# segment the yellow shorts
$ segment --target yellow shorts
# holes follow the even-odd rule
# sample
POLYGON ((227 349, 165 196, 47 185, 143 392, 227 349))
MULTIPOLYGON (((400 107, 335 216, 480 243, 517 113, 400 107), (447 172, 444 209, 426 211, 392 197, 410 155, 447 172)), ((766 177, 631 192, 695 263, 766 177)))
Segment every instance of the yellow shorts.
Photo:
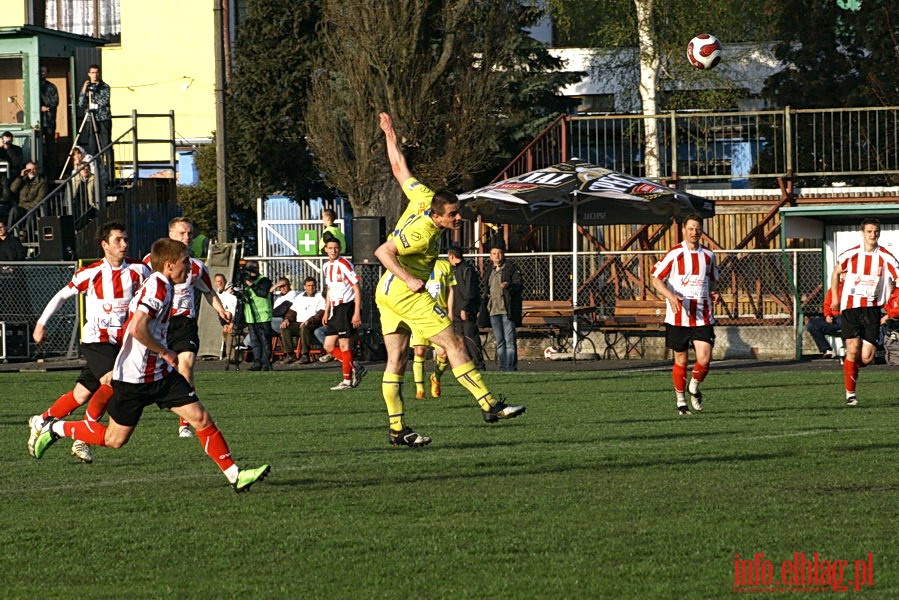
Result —
POLYGON ((414 293, 399 279, 389 272, 385 272, 378 284, 375 297, 380 313, 382 335, 403 331, 416 334, 419 339, 427 339, 451 326, 451 321, 445 309, 437 305, 436 301, 425 291, 414 293))
POLYGON ((416 346, 423 346, 432 348, 436 350, 442 349, 439 345, 432 343, 429 339, 421 337, 413 331, 410 338, 410 348, 414 348, 416 346))

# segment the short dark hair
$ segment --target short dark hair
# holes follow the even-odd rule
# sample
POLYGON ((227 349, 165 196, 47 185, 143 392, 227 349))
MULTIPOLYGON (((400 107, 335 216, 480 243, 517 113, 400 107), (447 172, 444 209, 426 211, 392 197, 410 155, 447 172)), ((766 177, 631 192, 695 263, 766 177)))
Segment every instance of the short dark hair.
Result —
POLYGON ((881 224, 880 219, 869 217, 862 220, 861 225, 862 230, 868 225, 875 225, 880 228, 881 224))
POLYGON ((92 69, 96 69, 100 72, 101 68, 99 64, 90 64, 87 69, 89 71, 92 69))
POLYGON ((452 256, 461 260, 464 258, 463 250, 458 246, 452 246, 448 248, 447 253, 448 256, 452 256))
POLYGON ((703 221, 699 215, 694 213, 690 213, 683 217, 680 223, 682 227, 687 221, 693 220, 698 222, 701 228, 702 227, 703 221))
POLYGON ((311 282, 317 284, 317 281, 315 277, 311 276, 307 276, 304 280, 304 285, 309 282, 311 282))
POLYGON ((430 207, 433 213, 440 215, 444 215, 446 206, 452 204, 458 204, 459 200, 455 193, 445 189, 441 189, 434 193, 430 207))
POLYGON ((322 217, 327 216, 332 220, 332 221, 336 219, 336 213, 334 210, 330 209, 324 209, 322 212, 322 217))
POLYGON ((126 225, 120 221, 114 220, 105 222, 102 227, 98 230, 96 240, 98 244, 102 249, 102 242, 108 242, 111 232, 116 230, 126 232, 126 225))
POLYGON ((341 251, 343 250, 342 245, 339 239, 334 235, 330 232, 325 232, 322 237, 323 244, 326 245, 330 242, 336 242, 338 245, 341 251))

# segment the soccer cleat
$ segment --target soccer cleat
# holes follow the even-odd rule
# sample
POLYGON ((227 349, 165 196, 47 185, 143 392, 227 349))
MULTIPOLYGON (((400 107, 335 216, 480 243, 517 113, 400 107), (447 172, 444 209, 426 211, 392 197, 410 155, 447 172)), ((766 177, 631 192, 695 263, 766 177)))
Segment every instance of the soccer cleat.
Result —
POLYGON ((437 376, 431 373, 430 380, 430 390, 432 398, 439 398, 441 395, 441 382, 435 377, 437 376))
POLYGON ((690 400, 692 407, 695 411, 700 412, 703 410, 703 397, 702 392, 698 390, 695 393, 690 391, 690 400))
POLYGON ((678 404, 677 406, 677 410, 679 415, 690 415, 692 414, 686 404, 678 404))
POLYGON ((858 402, 857 396, 854 394, 850 394, 852 395, 847 396, 845 404, 847 405, 845 406, 857 406, 858 402))
POLYGON ((44 421, 41 415, 35 415, 29 419, 30 435, 27 444, 28 452, 30 456, 34 457, 34 448, 37 438, 40 433, 44 423, 44 421))
POLYGON ((194 433, 191 428, 187 425, 183 425, 179 427, 178 434, 180 438, 190 438, 194 437, 194 433))
POLYGON ((822 357, 824 359, 832 359, 836 357, 835 353, 831 350, 825 350, 827 351, 823 352, 822 357))
POLYGON ((332 354, 326 353, 319 357, 318 361, 322 363, 326 363, 331 361, 335 358, 332 354))
POLYGON ((93 460, 92 452, 88 444, 77 439, 73 444, 70 453, 83 463, 91 464, 93 460))
POLYGON ((431 438, 418 434, 408 427, 405 427, 403 430, 398 432, 390 430, 389 437, 390 444, 397 447, 405 445, 411 447, 421 447, 431 443, 431 438))
POLYGON ((518 416, 525 412, 526 408, 525 406, 510 406, 499 400, 489 411, 481 411, 485 422, 490 423, 495 423, 502 419, 510 419, 518 416))
POLYGON ((266 464, 254 469, 243 469, 239 471, 237 479, 232 485, 236 493, 243 493, 249 491, 250 487, 255 483, 263 480, 267 477, 271 470, 270 465, 266 464))
POLYGON ((425 397, 425 393, 424 389, 420 389, 422 390, 416 390, 415 397, 417 399, 424 399, 425 397))
POLYGON ((362 378, 367 374, 368 370, 366 367, 357 361, 354 361, 353 364, 352 378, 351 380, 354 387, 358 386, 361 382, 362 378))
POLYGON ((330 388, 331 390, 336 391, 352 389, 354 387, 351 381, 343 380, 337 385, 330 388))
POLYGON ((52 431, 52 424, 59 420, 54 418, 50 418, 45 421, 40 433, 35 440, 33 456, 37 459, 41 458, 48 448, 61 437, 52 431))

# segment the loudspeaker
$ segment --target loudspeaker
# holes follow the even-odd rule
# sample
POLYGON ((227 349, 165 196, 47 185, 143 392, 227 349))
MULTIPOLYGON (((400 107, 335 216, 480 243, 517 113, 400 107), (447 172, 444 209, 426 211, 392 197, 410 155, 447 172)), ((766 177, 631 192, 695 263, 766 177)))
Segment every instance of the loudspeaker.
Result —
POLYGON ((386 239, 386 225, 384 217, 377 216, 375 217, 357 217, 353 219, 352 236, 353 264, 378 264, 379 262, 373 253, 386 239))
POLYGON ((0 321, 0 359, 5 360, 12 358, 29 358, 30 354, 30 344, 29 325, 26 323, 11 323, 0 321))
POLYGON ((39 246, 40 252, 39 259, 43 261, 62 261, 74 260, 76 254, 75 243, 75 234, 72 216, 64 216, 53 216, 39 217, 38 222, 39 246))

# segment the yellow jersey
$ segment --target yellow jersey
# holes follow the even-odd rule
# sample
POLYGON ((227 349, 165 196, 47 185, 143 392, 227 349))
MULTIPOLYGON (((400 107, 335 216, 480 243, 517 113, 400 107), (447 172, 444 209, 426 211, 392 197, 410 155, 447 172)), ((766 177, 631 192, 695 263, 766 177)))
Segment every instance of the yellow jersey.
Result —
POLYGON ((394 229, 390 234, 388 238, 392 237, 414 216, 421 214, 430 209, 431 202, 435 192, 431 190, 425 185, 413 177, 409 177, 401 186, 404 193, 409 200, 409 202, 406 209, 399 219, 394 229))
POLYGON ((426 288, 428 292, 436 301, 437 305, 445 309, 448 307, 448 299, 451 286, 456 284, 454 273, 452 266, 447 259, 437 259, 435 263, 429 279, 426 283, 426 288))

